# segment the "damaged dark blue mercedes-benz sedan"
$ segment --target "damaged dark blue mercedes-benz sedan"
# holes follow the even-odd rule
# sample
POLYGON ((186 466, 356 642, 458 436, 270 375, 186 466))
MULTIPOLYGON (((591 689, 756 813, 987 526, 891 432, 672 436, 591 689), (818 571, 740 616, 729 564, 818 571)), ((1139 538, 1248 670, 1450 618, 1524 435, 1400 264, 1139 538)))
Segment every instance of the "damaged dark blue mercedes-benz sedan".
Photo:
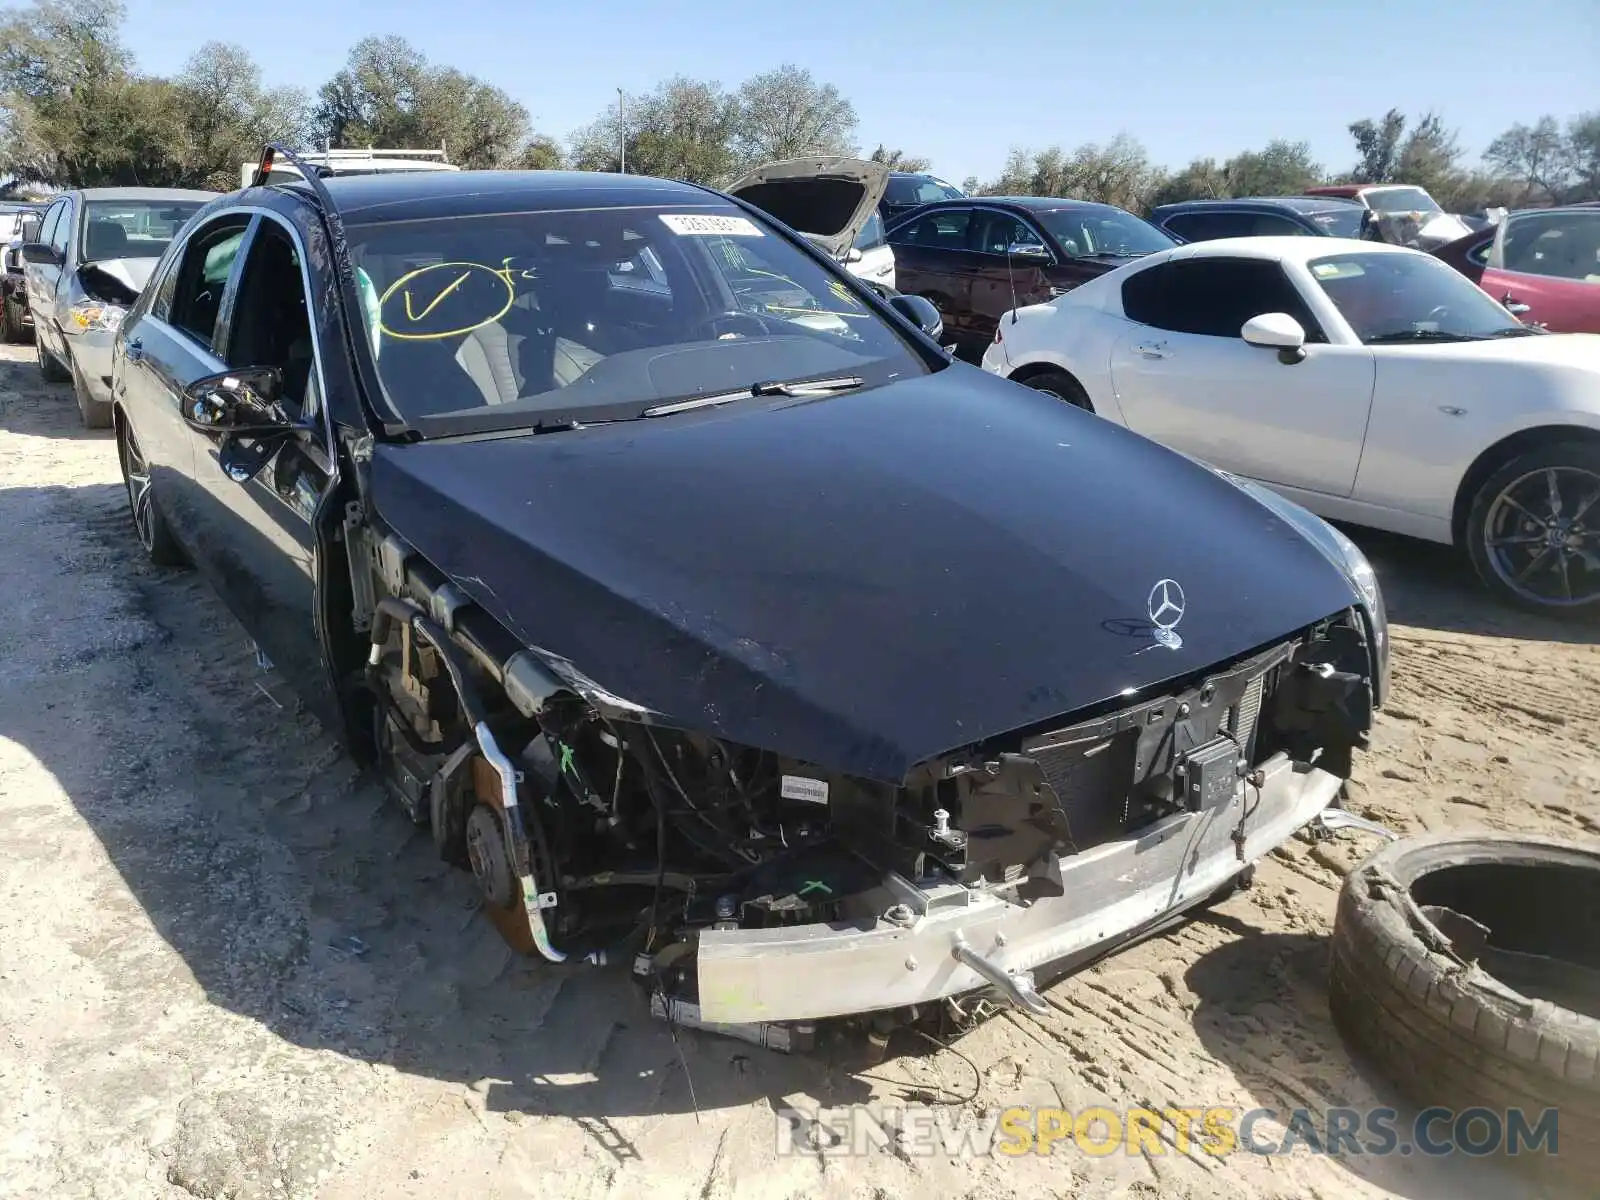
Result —
POLYGON ((874 293, 803 237, 743 202, 686 183, 600 174, 456 172, 308 180, 249 188, 208 204, 175 240, 119 332, 113 369, 116 431, 136 532, 156 562, 192 563, 208 576, 276 668, 386 781, 404 813, 480 883, 487 911, 511 944, 555 962, 631 961, 663 1015, 794 1048, 818 1018, 873 1013, 890 1022, 967 995, 1040 1007, 1034 979, 1156 928, 1246 879, 1251 864, 1334 805, 1386 687, 1387 623, 1373 571, 1348 540, 1299 508, 1037 392, 954 362, 937 345, 938 315, 923 301, 874 293))

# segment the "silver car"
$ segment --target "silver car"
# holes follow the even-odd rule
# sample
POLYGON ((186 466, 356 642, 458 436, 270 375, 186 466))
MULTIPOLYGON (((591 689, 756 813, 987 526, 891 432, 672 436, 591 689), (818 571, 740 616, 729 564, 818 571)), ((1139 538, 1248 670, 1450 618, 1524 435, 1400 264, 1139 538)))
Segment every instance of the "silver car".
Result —
POLYGON ((96 188, 68 192, 55 200, 45 214, 37 238, 22 248, 28 305, 33 315, 38 362, 45 380, 72 383, 83 423, 90 428, 109 428, 112 412, 110 389, 112 339, 128 306, 135 301, 163 252, 191 216, 218 192, 152 188, 96 188))

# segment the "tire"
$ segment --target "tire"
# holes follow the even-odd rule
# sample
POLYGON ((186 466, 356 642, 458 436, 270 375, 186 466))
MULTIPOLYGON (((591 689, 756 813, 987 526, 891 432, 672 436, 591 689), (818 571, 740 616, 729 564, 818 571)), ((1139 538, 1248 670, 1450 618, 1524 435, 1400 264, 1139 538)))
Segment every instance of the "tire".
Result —
POLYGON ((1463 533, 1466 551, 1481 581, 1501 600, 1525 609, 1559 617, 1577 618, 1600 614, 1600 567, 1591 567, 1585 559, 1600 562, 1600 444, 1569 442, 1539 446, 1504 463, 1485 480, 1472 499, 1463 533), (1557 478, 1562 501, 1560 513, 1555 514, 1547 496, 1550 474, 1557 478), (1555 565, 1565 563, 1565 580, 1574 598, 1567 600, 1555 565), (1520 511, 1503 498, 1521 497, 1520 503, 1532 504, 1532 511, 1520 511), (1516 578, 1520 568, 1533 570, 1528 582, 1519 585, 1516 578), (1548 541, 1564 529, 1566 541, 1557 548, 1548 541), (1542 569, 1531 562, 1539 554, 1548 556, 1542 569), (1489 542, 1503 538, 1502 546, 1492 549, 1489 542), (1568 521, 1566 526, 1550 523, 1557 518, 1568 521))
POLYGON ((0 342, 11 344, 23 343, 28 340, 29 330, 21 323, 19 306, 9 297, 4 297, 0 302, 0 342))
MULTIPOLYGON (((1490 834, 1475 836, 1441 835, 1399 841, 1386 846, 1349 875, 1340 893, 1331 949, 1330 1010, 1339 1032, 1416 1105, 1491 1109, 1504 1120, 1508 1109, 1521 1109, 1531 1129, 1548 1107, 1558 1109, 1557 1155, 1524 1149, 1507 1160, 1547 1179, 1589 1190, 1600 1167, 1600 1030, 1591 990, 1585 1014, 1532 993, 1570 995, 1536 978, 1557 959, 1574 980, 1571 996, 1600 976, 1590 924, 1600 906, 1600 853, 1550 839, 1490 834), (1498 980, 1482 964, 1501 972, 1498 980)), ((1442 1137, 1447 1125, 1441 1121, 1431 1132, 1442 1137)))
POLYGON ((1093 412, 1093 406, 1086 392, 1078 382, 1065 372, 1050 370, 1032 375, 1017 381, 1027 386, 1054 396, 1063 402, 1086 411, 1093 412))
POLYGON ((42 337, 38 336, 36 331, 35 343, 39 369, 42 378, 45 382, 54 383, 70 382, 71 377, 70 372, 48 350, 42 337))
POLYGON ((185 565, 186 559, 167 523, 152 485, 152 479, 136 439, 125 418, 116 424, 118 456, 135 532, 149 560, 157 566, 174 567, 185 565))
POLYGON ((74 362, 70 368, 71 380, 80 418, 85 428, 93 430, 107 429, 112 426, 113 406, 109 401, 100 401, 93 398, 89 393, 81 372, 74 362))

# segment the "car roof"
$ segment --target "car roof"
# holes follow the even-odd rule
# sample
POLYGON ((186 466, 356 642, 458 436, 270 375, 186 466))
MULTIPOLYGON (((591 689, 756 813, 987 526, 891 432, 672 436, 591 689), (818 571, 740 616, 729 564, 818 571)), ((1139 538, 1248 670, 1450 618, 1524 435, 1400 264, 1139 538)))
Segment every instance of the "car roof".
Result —
MULTIPOLYGON (((410 220, 481 214, 515 213, 542 208, 557 210, 584 207, 618 207, 630 205, 703 205, 731 203, 719 193, 694 185, 647 176, 575 171, 423 171, 326 177, 321 180, 342 216, 355 221, 410 220)), ((285 190, 306 193, 310 185, 299 180, 276 185, 285 190)))
POLYGON ((222 193, 204 190, 164 188, 118 187, 80 188, 77 193, 86 200, 97 201, 101 200, 150 201, 188 199, 207 201, 215 198, 222 193))
POLYGON ((1124 210, 1103 203, 1064 198, 1023 196, 977 195, 930 202, 913 211, 920 214, 945 208, 986 204, 1040 212, 1085 210, 1123 212, 1124 210))
POLYGON ((1303 263, 1311 260, 1340 254, 1362 253, 1426 255, 1417 250, 1382 242, 1350 238, 1308 237, 1291 235, 1224 238, 1190 243, 1146 257, 1139 261, 1147 263, 1161 256, 1184 259, 1206 257, 1256 258, 1278 261, 1303 263))
POLYGON ((1195 211, 1223 208, 1289 209, 1307 214, 1358 209, 1362 207, 1356 199, 1339 196, 1254 196, 1252 197, 1196 199, 1158 206, 1158 210, 1166 212, 1195 211))

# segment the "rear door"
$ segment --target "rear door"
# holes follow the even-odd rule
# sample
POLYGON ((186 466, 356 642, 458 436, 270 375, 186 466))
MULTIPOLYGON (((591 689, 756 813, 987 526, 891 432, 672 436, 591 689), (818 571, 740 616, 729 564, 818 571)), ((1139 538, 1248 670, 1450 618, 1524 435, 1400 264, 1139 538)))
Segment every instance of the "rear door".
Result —
POLYGON ((891 232, 889 240, 895 256, 898 291, 927 297, 940 311, 947 337, 965 341, 975 340, 970 309, 971 285, 981 261, 969 246, 974 224, 973 208, 963 205, 928 210, 891 232))
POLYGON ((1138 432, 1212 464, 1261 481, 1344 497, 1352 492, 1372 402, 1376 361, 1365 346, 1329 344, 1311 311, 1277 261, 1252 258, 1200 257, 1167 261, 1131 276, 1123 283, 1123 306, 1130 323, 1112 350, 1112 376, 1127 423, 1138 432), (1247 319, 1270 312, 1288 313, 1301 323, 1309 337, 1304 360, 1285 365, 1274 351, 1245 343, 1239 332, 1247 319))
POLYGON ((1553 332, 1600 332, 1600 210, 1560 209, 1511 215, 1502 221, 1483 256, 1484 268, 1480 287, 1526 322, 1544 325, 1553 332))

